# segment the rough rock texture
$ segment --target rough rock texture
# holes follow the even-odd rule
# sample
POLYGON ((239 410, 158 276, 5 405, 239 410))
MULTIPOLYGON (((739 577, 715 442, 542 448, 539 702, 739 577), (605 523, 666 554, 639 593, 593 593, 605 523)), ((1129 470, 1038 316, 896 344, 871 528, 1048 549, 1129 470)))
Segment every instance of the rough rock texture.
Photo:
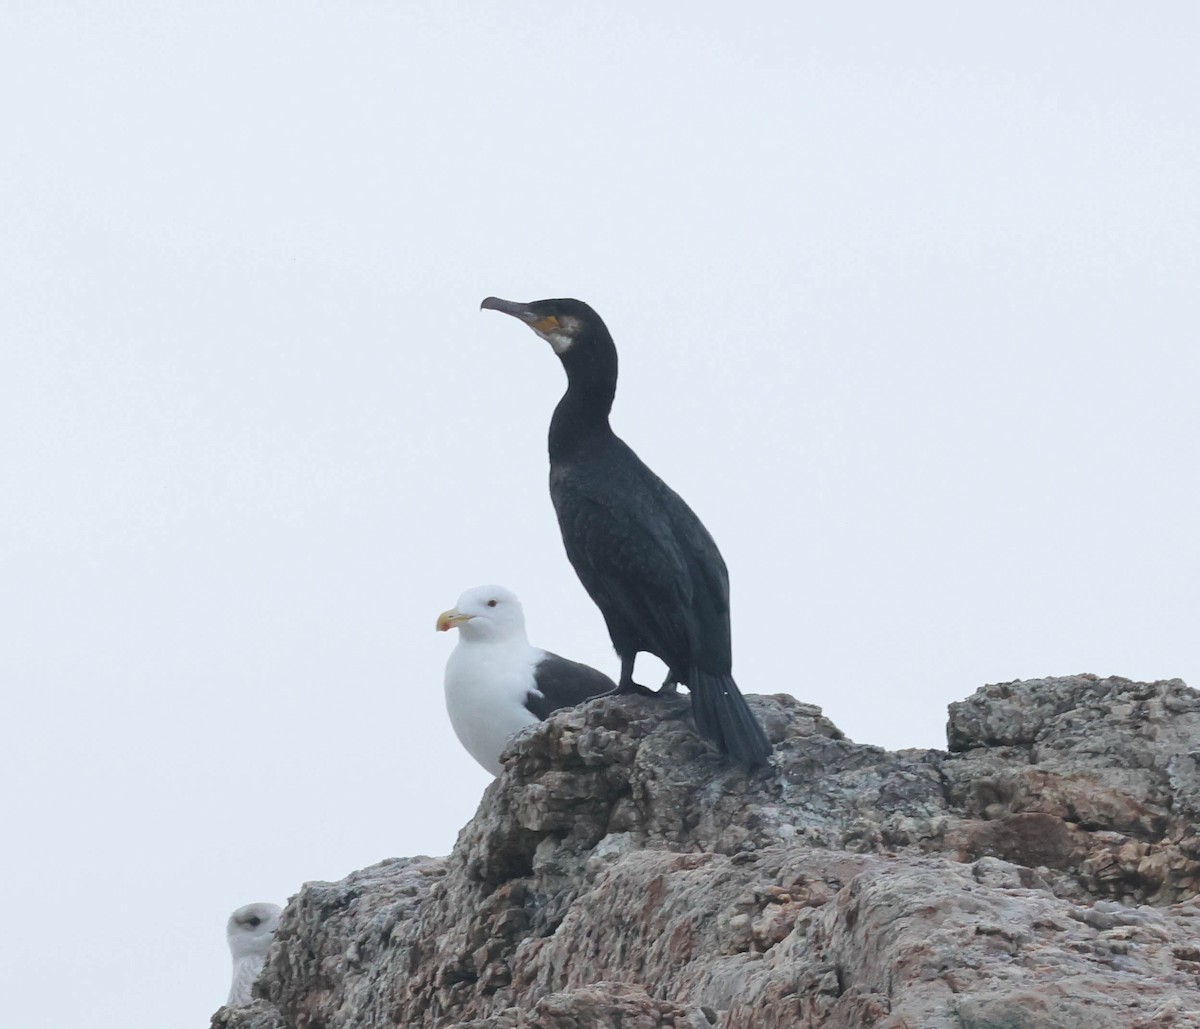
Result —
POLYGON ((865 1027, 880 1029, 1200 1029, 1200 696, 1177 680, 1149 683, 1081 676, 986 686, 950 709, 949 751, 887 751, 851 743, 814 707, 785 696, 749 698, 778 748, 775 765, 752 776, 724 762, 694 735, 681 698, 613 698, 559 714, 520 737, 449 857, 388 860, 335 884, 309 883, 291 900, 251 1006, 216 1013, 218 1029, 376 1029, 413 1026, 494 1029, 865 1027))

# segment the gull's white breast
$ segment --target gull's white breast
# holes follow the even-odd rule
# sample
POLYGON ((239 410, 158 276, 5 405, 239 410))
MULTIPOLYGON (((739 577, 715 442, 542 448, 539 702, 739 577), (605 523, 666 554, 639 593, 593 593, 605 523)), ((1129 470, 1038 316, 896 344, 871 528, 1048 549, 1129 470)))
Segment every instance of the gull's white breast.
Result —
POLYGON ((525 707, 526 696, 534 686, 534 670, 544 653, 522 641, 485 642, 460 640, 447 661, 444 686, 447 710, 453 728, 463 746, 490 774, 499 775, 503 769, 498 758, 513 735, 526 726, 540 720, 525 707))

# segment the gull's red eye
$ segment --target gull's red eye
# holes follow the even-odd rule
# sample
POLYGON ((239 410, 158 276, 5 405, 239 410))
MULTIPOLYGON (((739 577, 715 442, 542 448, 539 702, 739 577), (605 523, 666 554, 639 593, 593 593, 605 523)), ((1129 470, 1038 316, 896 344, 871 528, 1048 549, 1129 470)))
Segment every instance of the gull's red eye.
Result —
POLYGON ((498 601, 496 599, 492 599, 487 602, 487 607, 493 608, 497 606, 498 601))

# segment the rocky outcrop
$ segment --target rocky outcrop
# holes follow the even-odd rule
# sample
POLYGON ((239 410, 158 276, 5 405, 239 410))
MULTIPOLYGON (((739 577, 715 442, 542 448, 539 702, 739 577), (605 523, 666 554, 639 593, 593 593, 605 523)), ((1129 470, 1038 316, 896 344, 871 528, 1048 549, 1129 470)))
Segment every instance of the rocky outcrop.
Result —
POLYGON ((750 776, 725 762, 695 736, 683 698, 611 698, 558 714, 520 737, 449 857, 388 860, 335 883, 308 883, 288 906, 251 1006, 218 1011, 212 1024, 221 1029, 379 1029, 398 1026, 566 1029, 570 1027, 873 1027, 877 1029, 1200 1029, 1200 696, 1177 680, 1149 683, 1088 675, 986 686, 950 709, 949 751, 888 751, 848 741, 817 709, 787 696, 749 698, 777 748, 775 764, 750 776))

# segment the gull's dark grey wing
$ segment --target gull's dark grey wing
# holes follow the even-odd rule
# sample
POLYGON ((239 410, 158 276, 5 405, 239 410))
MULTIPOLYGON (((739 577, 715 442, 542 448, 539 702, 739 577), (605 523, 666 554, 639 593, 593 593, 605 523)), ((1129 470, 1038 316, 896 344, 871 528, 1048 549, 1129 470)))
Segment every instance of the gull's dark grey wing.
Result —
POLYGON ((572 707, 598 696, 615 691, 616 685, 608 676, 587 665, 567 659, 550 652, 544 652, 544 658, 534 667, 535 690, 527 695, 525 707, 539 719, 547 718, 550 713, 561 708, 572 707))

